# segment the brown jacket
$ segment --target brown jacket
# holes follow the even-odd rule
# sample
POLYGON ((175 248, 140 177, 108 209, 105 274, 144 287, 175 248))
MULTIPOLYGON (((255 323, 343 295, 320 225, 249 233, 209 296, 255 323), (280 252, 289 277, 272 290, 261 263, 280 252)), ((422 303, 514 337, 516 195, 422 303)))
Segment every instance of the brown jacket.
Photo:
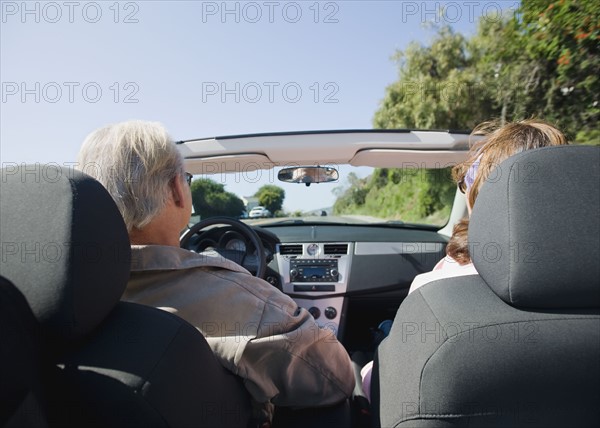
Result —
POLYGON ((312 316, 303 308, 299 308, 293 300, 266 282, 249 274, 244 268, 218 255, 204 253, 200 254, 174 247, 151 245, 147 246, 132 246, 132 273, 124 295, 124 300, 152 306, 174 313, 191 323, 203 333, 220 362, 228 369, 244 379, 245 386, 258 403, 271 402, 276 405, 305 407, 335 404, 351 395, 354 385, 354 378, 349 356, 330 330, 319 328, 312 316))

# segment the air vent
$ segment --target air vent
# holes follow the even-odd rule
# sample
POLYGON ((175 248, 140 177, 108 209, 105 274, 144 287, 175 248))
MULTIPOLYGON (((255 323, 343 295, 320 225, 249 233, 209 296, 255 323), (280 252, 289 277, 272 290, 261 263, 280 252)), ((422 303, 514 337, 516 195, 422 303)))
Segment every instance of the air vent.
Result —
POLYGON ((324 247, 324 252, 325 254, 336 255, 343 255, 347 254, 348 250, 348 244, 325 244, 324 247))
POLYGON ((293 245, 280 245, 279 250, 281 255, 302 255, 302 245, 300 244, 295 244, 293 245))

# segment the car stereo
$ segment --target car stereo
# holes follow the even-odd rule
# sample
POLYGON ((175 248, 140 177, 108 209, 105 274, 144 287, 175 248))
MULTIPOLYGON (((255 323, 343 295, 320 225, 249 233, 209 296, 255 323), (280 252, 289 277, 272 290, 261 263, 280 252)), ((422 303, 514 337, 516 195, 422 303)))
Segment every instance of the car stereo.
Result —
POLYGON ((339 276, 337 259, 292 259, 290 262, 290 280, 294 282, 337 282, 339 276))

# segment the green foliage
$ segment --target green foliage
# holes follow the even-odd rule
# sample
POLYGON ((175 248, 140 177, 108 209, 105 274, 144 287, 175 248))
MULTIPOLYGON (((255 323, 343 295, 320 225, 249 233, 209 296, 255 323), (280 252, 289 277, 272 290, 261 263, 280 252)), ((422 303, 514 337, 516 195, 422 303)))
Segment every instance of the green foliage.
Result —
MULTIPOLYGON (((430 44, 424 45, 414 42, 394 55, 399 67, 399 79, 386 88, 385 95, 373 118, 374 128, 469 129, 484 121, 499 118, 501 122, 537 117, 555 124, 577 143, 600 145, 600 131, 597 126, 600 119, 600 54, 600 7, 592 0, 575 0, 567 1, 529 0, 522 2, 515 14, 481 19, 476 34, 469 38, 455 33, 449 26, 438 27, 430 44)), ((446 171, 443 177, 434 177, 431 172, 422 171, 414 178, 409 170, 377 169, 369 178, 360 180, 354 177, 347 188, 338 188, 334 213, 352 213, 411 221, 440 221, 447 217, 447 205, 451 203, 455 187, 446 171)))
POLYGON ((390 220, 398 220, 414 223, 432 223, 443 225, 447 220, 451 204, 455 193, 456 187, 450 176, 450 169, 429 170, 425 169, 400 169, 376 168, 370 176, 362 179, 350 174, 348 187, 336 189, 339 195, 333 207, 333 215, 352 213, 362 215, 369 215, 390 220))
POLYGON ((225 191, 225 186, 207 178, 202 178, 193 181, 191 187, 192 197, 192 201, 195 213, 200 215, 203 218, 218 216, 222 216, 239 217, 242 213, 244 209, 244 204, 242 200, 232 193, 225 191))
POLYGON ((253 195, 258 198, 259 204, 263 206, 268 209, 271 213, 275 213, 281 211, 285 197, 285 191, 281 188, 277 186, 273 185, 264 185, 253 195))
POLYGON ((556 124, 573 139, 581 130, 587 132, 596 129, 600 116, 600 78, 598 74, 600 67, 600 8, 590 0, 555 1, 529 0, 522 3, 516 14, 496 17, 487 16, 479 21, 477 33, 468 39, 446 27, 438 28, 430 45, 423 45, 413 42, 406 50, 397 52, 395 57, 399 65, 399 80, 388 87, 379 109, 374 115, 374 126, 381 128, 411 128, 468 129, 483 121, 491 119, 515 120, 536 116, 556 124))
POLYGON ((483 113, 477 116, 474 125, 493 118, 499 118, 503 121, 528 117, 528 106, 526 94, 530 94, 528 98, 534 98, 533 94, 538 86, 535 82, 538 68, 528 63, 523 57, 523 40, 519 37, 518 22, 514 16, 498 16, 497 19, 484 19, 479 21, 477 34, 467 41, 465 48, 470 59, 468 69, 469 74, 475 76, 476 82, 476 89, 472 93, 468 102, 483 113))
POLYGON ((374 124, 376 128, 464 129, 471 128, 483 119, 489 116, 491 110, 488 97, 483 96, 478 76, 470 68, 470 61, 467 49, 467 39, 446 26, 440 29, 429 47, 412 42, 405 51, 398 51, 394 57, 399 65, 399 80, 388 87, 380 109, 375 113, 374 124), (476 102, 474 98, 479 98, 483 102, 476 102))
POLYGON ((522 18, 521 32, 527 57, 532 63, 539 64, 542 71, 539 75, 539 84, 542 89, 543 102, 536 100, 541 105, 540 114, 548 120, 556 123, 573 137, 580 131, 597 130, 600 117, 599 95, 600 91, 600 78, 598 74, 600 67, 600 9, 595 1, 587 0, 556 1, 538 0, 530 0, 522 3, 520 11, 522 18))
POLYGON ((600 146, 600 129, 594 129, 587 131, 581 131, 577 133, 576 138, 576 143, 584 145, 591 145, 600 146))

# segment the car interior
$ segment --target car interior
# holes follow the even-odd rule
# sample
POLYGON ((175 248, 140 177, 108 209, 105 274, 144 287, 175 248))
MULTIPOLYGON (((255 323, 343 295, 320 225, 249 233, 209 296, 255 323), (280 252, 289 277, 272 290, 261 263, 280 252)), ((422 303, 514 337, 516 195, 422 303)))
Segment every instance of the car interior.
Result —
MULTIPOLYGON (((316 213, 304 216, 243 219, 220 217, 202 219, 182 234, 181 247, 196 251, 215 250, 281 290, 312 314, 321 327, 332 329, 354 360, 357 384, 353 398, 332 408, 277 409, 272 426, 381 427, 402 426, 597 426, 600 416, 600 278, 599 255, 600 217, 600 148, 569 146, 534 150, 512 157, 500 165, 498 179, 484 185, 473 211, 469 242, 477 245, 472 257, 479 275, 436 281, 406 296, 414 276, 431 270, 442 257, 454 224, 467 214, 464 195, 457 191, 442 225, 316 213), (375 358, 370 405, 360 383, 360 365, 375 358), (379 324, 393 319, 392 329, 385 341, 379 324)), ((3 297, 3 347, 2 424, 8 426, 249 426, 249 400, 241 382, 218 364, 202 335, 188 323, 165 311, 119 301, 129 274, 129 243, 124 224, 110 196, 94 179, 71 169, 60 169, 56 180, 34 179, 31 168, 2 170, 1 216, 2 250, 0 291, 3 297)), ((467 133, 444 131, 365 131, 358 130, 243 135, 178 141, 187 171, 197 176, 220 176, 247 171, 279 171, 280 181, 309 190, 338 183, 342 166, 378 168, 442 169, 462 161, 475 138, 467 133)))
POLYGON ((425 285, 409 295, 396 315, 389 337, 380 345, 374 377, 378 384, 373 390, 377 424, 381 426, 536 426, 595 426, 599 420, 600 378, 600 281, 598 255, 600 230, 599 151, 597 147, 576 147, 562 146, 526 151, 509 158, 499 166, 508 173, 483 185, 472 214, 469 229, 472 259, 479 274, 438 280, 425 285), (565 236, 576 238, 577 245, 567 245, 565 236), (531 176, 522 174, 533 167, 536 172, 531 176))
POLYGON ((2 383, 2 425, 9 427, 34 426, 131 426, 173 427, 192 426, 247 426, 250 414, 249 398, 240 380, 220 365, 200 332, 179 317, 155 308, 119 301, 129 277, 130 263, 129 240, 123 219, 110 195, 96 180, 75 170, 63 169, 51 180, 22 179, 33 170, 24 168, 15 174, 3 175, 1 207, 1 229, 4 248, 2 267, 2 291, 13 299, 1 302, 15 312, 7 329, 3 329, 3 370, 10 370, 10 374, 2 383), (14 354, 5 346, 17 342, 19 353, 14 354))
MULTIPOLYGON (((243 227, 224 222, 220 228, 215 228, 216 218, 203 219, 182 236, 182 247, 198 251, 212 248, 255 273, 264 253, 267 264, 263 278, 293 298, 299 305, 309 310, 322 327, 331 328, 349 351, 372 352, 377 327, 382 321, 393 318, 415 275, 429 271, 445 254, 444 250, 454 222, 467 214, 464 196, 457 191, 446 227, 397 221, 361 221, 349 216, 323 216, 320 212, 299 217, 285 217, 260 220, 243 220, 260 238, 264 251, 255 251, 255 241, 243 227), (230 249, 229 242, 241 235, 246 253, 230 249)), ((336 167, 341 170, 343 166, 379 168, 403 167, 415 171, 446 168, 463 160, 469 147, 479 138, 463 132, 427 131, 353 130, 258 134, 180 141, 178 145, 186 163, 186 169, 196 175, 219 178, 222 182, 233 181, 240 172, 268 175, 304 188, 308 182, 315 183, 308 191, 318 186, 334 186, 338 180, 336 167), (298 170, 306 171, 310 168, 314 171, 310 174, 297 174, 298 170)))

